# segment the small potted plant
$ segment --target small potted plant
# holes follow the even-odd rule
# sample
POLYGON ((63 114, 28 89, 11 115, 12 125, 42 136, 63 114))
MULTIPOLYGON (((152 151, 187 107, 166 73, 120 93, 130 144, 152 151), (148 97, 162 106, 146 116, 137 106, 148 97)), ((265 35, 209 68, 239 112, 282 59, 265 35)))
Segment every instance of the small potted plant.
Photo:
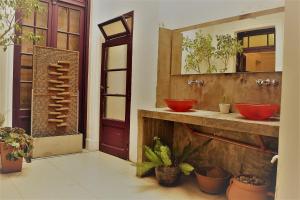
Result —
POLYGON ((224 114, 228 114, 230 111, 230 106, 231 106, 228 102, 228 98, 224 95, 222 98, 221 102, 219 104, 220 113, 224 114))
POLYGON ((257 176, 249 175, 242 174, 231 179, 230 184, 227 190, 227 198, 230 200, 241 200, 239 199, 248 200, 257 200, 255 199, 263 200, 267 200, 271 198, 273 199, 274 197, 274 193, 270 192, 267 191, 268 187, 265 181, 257 176))
POLYGON ((159 138, 155 137, 154 140, 154 146, 152 150, 149 146, 145 146, 145 156, 149 161, 137 164, 138 170, 138 175, 142 176, 148 173, 153 169, 155 169, 156 178, 161 185, 167 186, 171 186, 175 185, 178 181, 182 172, 185 175, 189 175, 194 169, 194 167, 185 161, 193 154, 197 152, 199 148, 205 144, 202 145, 195 148, 192 147, 191 143, 185 146, 181 153, 177 150, 171 151, 169 147, 161 142, 159 138))
POLYGON ((4 173, 16 172, 20 172, 22 170, 22 166, 23 158, 25 158, 27 162, 29 162, 31 157, 31 153, 33 148, 33 138, 25 133, 25 130, 20 128, 11 128, 7 127, 5 128, 0 128, 0 143, 1 161, 2 167, 1 171, 4 173))

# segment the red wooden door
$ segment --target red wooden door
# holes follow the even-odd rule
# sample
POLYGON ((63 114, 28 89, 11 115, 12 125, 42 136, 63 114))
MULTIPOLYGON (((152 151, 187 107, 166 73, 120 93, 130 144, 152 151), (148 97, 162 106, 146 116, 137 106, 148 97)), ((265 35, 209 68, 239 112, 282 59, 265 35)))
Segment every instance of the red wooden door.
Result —
MULTIPOLYGON (((99 150, 124 159, 129 159, 129 140, 130 118, 131 87, 132 50, 132 36, 131 38, 132 28, 132 15, 127 19, 122 19, 124 24, 130 22, 131 25, 127 26, 128 32, 123 34, 116 34, 118 37, 106 37, 106 41, 102 46, 101 82, 100 129, 100 143, 99 150)), ((114 19, 108 23, 116 23, 114 19)))

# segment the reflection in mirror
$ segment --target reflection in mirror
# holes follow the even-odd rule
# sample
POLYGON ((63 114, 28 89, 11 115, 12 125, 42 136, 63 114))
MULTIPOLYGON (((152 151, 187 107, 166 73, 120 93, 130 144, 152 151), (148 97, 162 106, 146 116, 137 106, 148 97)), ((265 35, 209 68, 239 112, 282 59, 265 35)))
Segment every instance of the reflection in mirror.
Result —
POLYGON ((257 16, 249 15, 249 18, 243 17, 231 21, 225 20, 219 23, 209 23, 212 25, 197 26, 201 28, 182 30, 177 36, 182 47, 181 52, 181 74, 229 73, 242 72, 273 72, 282 70, 283 60, 283 40, 284 18, 284 12, 283 10, 276 12, 257 16))

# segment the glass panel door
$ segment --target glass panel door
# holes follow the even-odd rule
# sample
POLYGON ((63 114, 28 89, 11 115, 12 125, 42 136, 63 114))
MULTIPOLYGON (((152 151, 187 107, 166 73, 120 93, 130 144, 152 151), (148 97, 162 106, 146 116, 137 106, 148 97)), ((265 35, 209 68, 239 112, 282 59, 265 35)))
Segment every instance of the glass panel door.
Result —
POLYGON ((20 48, 20 59, 19 84, 19 102, 13 107, 17 107, 18 111, 18 126, 24 128, 30 134, 31 112, 31 106, 32 84, 33 46, 35 45, 46 46, 48 43, 48 39, 49 31, 48 27, 49 23, 48 22, 49 8, 50 4, 47 2, 40 2, 42 12, 36 13, 32 13, 32 15, 27 17, 23 19, 21 29, 21 34, 23 38, 20 48), (41 36, 41 40, 36 42, 32 42, 28 38, 31 33, 38 36, 41 36))
POLYGON ((125 121, 126 115, 126 94, 127 72, 127 44, 120 45, 107 47, 106 51, 107 55, 107 59, 105 69, 104 67, 104 72, 103 76, 105 79, 103 87, 104 88, 103 95, 105 96, 104 101, 105 107, 104 118, 115 120, 125 121))
POLYGON ((80 51, 80 41, 81 37, 80 28, 80 18, 82 10, 71 7, 73 8, 71 8, 66 6, 62 4, 60 4, 57 9, 58 9, 58 13, 57 24, 58 24, 57 31, 57 40, 56 42, 57 48, 64 49, 66 49, 76 51, 80 51))

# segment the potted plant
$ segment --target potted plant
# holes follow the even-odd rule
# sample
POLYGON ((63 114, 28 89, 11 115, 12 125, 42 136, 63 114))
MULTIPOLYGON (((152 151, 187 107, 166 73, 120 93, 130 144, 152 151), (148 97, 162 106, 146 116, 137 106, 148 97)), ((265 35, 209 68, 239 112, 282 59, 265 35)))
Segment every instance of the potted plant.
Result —
POLYGON ((23 157, 25 158, 27 162, 30 162, 32 149, 33 149, 33 138, 25 133, 25 130, 20 128, 13 128, 7 127, 5 128, 0 128, 0 138, 1 160, 2 168, 1 170, 3 173, 18 172, 22 170, 22 165, 23 157))
POLYGON ((266 182, 262 179, 258 177, 251 175, 240 175, 231 179, 230 184, 227 190, 227 196, 228 200, 241 200, 239 199, 248 200, 266 200, 270 199, 270 196, 273 200, 274 196, 274 193, 268 192, 267 187, 268 189, 266 182))
POLYGON ((195 170, 195 172, 198 184, 201 191, 211 194, 217 194, 224 193, 229 183, 229 180, 231 176, 230 174, 221 168, 217 167, 200 167, 195 170))
POLYGON ((207 142, 200 146, 193 148, 191 142, 185 146, 182 152, 176 149, 171 152, 170 148, 162 143, 158 137, 154 137, 154 146, 152 150, 149 146, 145 146, 145 156, 149 161, 137 164, 138 170, 138 175, 142 176, 148 173, 153 169, 155 169, 156 178, 161 185, 167 186, 171 186, 176 184, 179 179, 181 172, 185 175, 189 175, 194 169, 194 167, 186 161, 191 155, 198 151, 198 149, 207 144, 207 142))
POLYGON ((221 102, 219 104, 220 113, 227 114, 230 112, 230 107, 231 105, 227 102, 229 102, 227 97, 224 95, 222 98, 221 102))

